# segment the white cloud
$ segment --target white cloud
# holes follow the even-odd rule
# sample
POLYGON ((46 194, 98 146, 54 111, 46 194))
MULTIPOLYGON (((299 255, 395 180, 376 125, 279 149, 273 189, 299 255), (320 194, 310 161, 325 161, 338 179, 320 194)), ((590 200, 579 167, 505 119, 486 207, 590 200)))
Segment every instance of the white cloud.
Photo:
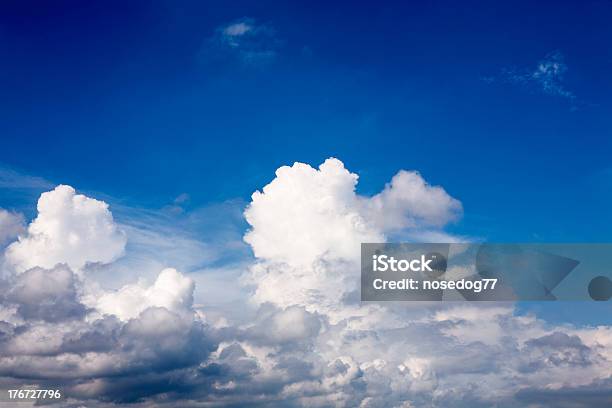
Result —
POLYGON ((50 182, 42 178, 23 174, 12 169, 0 166, 0 188, 10 190, 29 190, 40 191, 54 187, 50 182))
POLYGON ((460 202, 449 195, 442 187, 429 185, 418 172, 401 170, 392 178, 391 183, 387 184, 382 192, 370 198, 363 199, 366 217, 374 222, 384 231, 405 230, 423 226, 440 227, 458 219, 462 214, 462 206, 460 202))
POLYGON ((18 235, 22 234, 25 230, 25 225, 24 218, 22 214, 8 211, 0 208, 0 247, 9 242, 17 238, 18 235))
POLYGON ((121 289, 103 294, 96 300, 96 308, 102 313, 115 315, 124 321, 136 317, 146 309, 150 307, 161 307, 177 313, 190 313, 193 302, 194 281, 174 269, 169 268, 161 271, 153 285, 147 286, 142 282, 123 286, 121 289))
MULTIPOLYGON (((260 357, 273 366, 280 377, 269 380, 284 384, 281 396, 302 406, 490 406, 497 404, 510 407, 522 406, 515 398, 519 391, 527 387, 541 389, 572 387, 570 378, 578 371, 583 379, 579 385, 592 384, 611 376, 610 361, 600 356, 609 355, 609 346, 603 346, 606 336, 591 329, 583 329, 562 347, 541 345, 562 336, 547 337, 558 331, 568 332, 568 328, 549 326, 534 318, 514 316, 514 307, 449 303, 409 305, 359 303, 359 243, 384 238, 399 229, 404 236, 425 239, 448 237, 441 228, 461 215, 461 204, 441 188, 428 185, 417 172, 400 171, 380 194, 368 198, 355 194, 357 175, 350 173, 337 159, 329 159, 317 169, 299 163, 278 169, 274 180, 253 196, 244 214, 252 229, 244 236, 258 259, 245 276, 253 291, 253 300, 264 309, 273 304, 281 310, 312 314, 322 323, 319 330, 304 330, 301 324, 294 330, 304 336, 290 347, 277 340, 274 349, 260 357)), ((233 379, 233 393, 238 394, 253 386, 252 381, 233 379)), ((275 320, 267 319, 263 325, 275 333, 275 320)), ((262 341, 257 333, 252 333, 250 341, 262 341)))
POLYGON ((541 85, 543 91, 548 94, 572 99, 576 97, 564 87, 563 82, 564 76, 568 68, 564 61, 563 55, 559 52, 551 52, 544 59, 539 62, 536 69, 531 74, 531 79, 541 85))
POLYGON ((267 345, 280 345, 291 342, 295 343, 304 341, 317 336, 323 325, 320 317, 313 313, 309 313, 305 308, 298 306, 291 306, 285 309, 280 309, 267 305, 259 309, 257 318, 252 323, 247 330, 249 338, 259 340, 267 345))
POLYGON ((233 37, 237 37, 241 36, 245 34, 253 29, 252 23, 248 20, 242 21, 230 24, 223 28, 223 32, 226 36, 233 37))
POLYGON ((429 186, 417 172, 399 171, 382 192, 372 197, 358 196, 355 192, 358 176, 348 171, 340 160, 329 158, 316 169, 306 164, 296 163, 291 167, 285 166, 276 170, 276 178, 259 192, 253 194, 251 203, 245 211, 245 218, 252 228, 245 236, 245 241, 251 245, 257 258, 294 265, 307 265, 323 257, 327 259, 356 259, 361 242, 380 242, 385 239, 385 233, 401 230, 405 231, 441 227, 459 218, 462 211, 461 203, 447 194, 440 186, 429 186))
POLYGON ((422 231, 427 239, 437 232, 437 237, 450 237, 439 228, 461 216, 461 203, 447 194, 441 187, 428 185, 417 172, 400 171, 382 192, 372 197, 359 196, 354 192, 359 176, 348 171, 340 160, 332 158, 327 160, 316 169, 306 164, 296 162, 292 167, 285 166, 278 169, 274 180, 252 196, 252 201, 245 211, 245 218, 252 228, 244 235, 259 262, 251 268, 244 281, 254 286, 254 300, 258 303, 270 302, 282 307, 298 304, 306 307, 308 311, 335 312, 332 321, 349 313, 363 313, 346 307, 347 297, 355 299, 358 293, 360 244, 364 242, 384 242, 388 233, 400 230, 406 235, 413 234, 415 240, 423 239, 417 235, 422 231))
POLYGON ((125 235, 118 229, 105 203, 78 194, 69 186, 59 186, 53 191, 42 194, 38 203, 38 216, 30 225, 25 235, 6 249, 5 254, 14 270, 9 270, 5 280, 0 280, 0 380, 2 386, 22 384, 39 384, 50 381, 75 397, 91 398, 104 393, 106 399, 115 401, 160 393, 154 386, 143 393, 142 387, 150 381, 167 381, 173 371, 197 367, 216 346, 209 338, 205 326, 192 307, 194 282, 173 269, 164 269, 151 287, 141 283, 127 285, 117 291, 103 291, 89 274, 75 274, 70 267, 84 267, 87 262, 111 262, 124 251, 125 235), (131 391, 133 384, 139 390, 131 391))
POLYGON ((561 97, 576 103, 576 96, 572 91, 568 89, 565 83, 565 75, 568 70, 568 66, 565 62, 564 55, 558 51, 554 51, 549 53, 537 63, 535 67, 530 69, 518 68, 514 68, 504 69, 499 76, 494 76, 483 78, 488 83, 493 83, 497 80, 514 84, 526 86, 552 96, 561 97))
POLYGON ((257 23, 253 18, 242 18, 220 26, 215 31, 215 33, 207 42, 202 51, 202 56, 209 62, 224 62, 224 60, 236 60, 241 63, 248 66, 253 66, 265 64, 273 61, 276 57, 282 41, 277 38, 275 30, 271 27, 267 25, 257 23))
POLYGON ((65 263, 75 270, 79 270, 89 263, 110 263, 123 254, 126 241, 125 234, 117 228, 106 203, 76 193, 72 186, 60 185, 53 190, 42 194, 38 202, 38 216, 28 225, 27 233, 6 249, 6 260, 19 272, 38 266, 49 269, 60 263, 65 263))
POLYGON ((383 235, 372 225, 368 225, 359 210, 359 202, 354 190, 358 177, 344 168, 343 163, 336 159, 327 159, 317 170, 306 164, 296 163, 291 167, 285 166, 276 170, 276 178, 259 192, 253 194, 251 203, 245 211, 245 218, 252 228, 245 236, 245 241, 251 245, 257 258, 285 263, 291 265, 308 265, 325 255, 333 259, 354 258, 358 251, 361 242, 377 242, 383 239, 383 235))
MULTIPOLYGON (((346 170, 340 161, 331 159, 316 169, 304 164, 280 168, 275 179, 255 196, 245 215, 252 227, 246 238, 258 257, 246 275, 252 287, 256 311, 246 301, 235 306, 244 317, 238 324, 227 310, 215 309, 216 328, 205 325, 206 308, 200 313, 193 310, 194 281, 173 269, 164 269, 150 285, 141 280, 111 292, 100 288, 90 274, 74 274, 67 265, 29 269, 0 282, 0 388, 16 387, 26 382, 59 387, 68 395, 67 405, 108 406, 130 402, 137 406, 193 406, 430 407, 434 406, 475 407, 500 406, 514 408, 537 403, 539 407, 554 407, 571 395, 571 407, 587 407, 612 396, 612 329, 608 326, 579 328, 543 322, 532 316, 517 316, 512 305, 438 303, 432 304, 364 304, 359 302, 359 239, 383 238, 399 225, 416 239, 445 238, 443 226, 460 216, 460 204, 440 188, 429 186, 417 173, 401 172, 380 194, 369 198, 355 194, 357 176, 346 170), (394 222, 381 217, 386 212, 394 222), (595 390, 598 400, 590 399, 595 390)), ((48 224, 79 231, 99 218, 113 220, 103 203, 83 197, 89 211, 77 211, 73 191, 68 205, 52 195, 57 211, 41 210, 46 240, 43 249, 63 247, 62 258, 75 259, 82 247, 66 245, 65 233, 59 233, 48 224)), ((170 253, 162 241, 176 239, 164 229, 137 239, 141 256, 170 253)), ((216 285, 222 298, 225 285, 236 285, 234 273, 216 285)), ((201 248, 178 241, 188 248, 172 257, 173 261, 201 248)), ((91 248, 88 260, 104 257, 104 247, 91 248)), ((142 263, 134 263, 135 275, 142 274, 142 263)), ((42 245, 31 243, 28 250, 34 251, 42 245)), ((155 231, 155 222, 145 222, 155 231)))

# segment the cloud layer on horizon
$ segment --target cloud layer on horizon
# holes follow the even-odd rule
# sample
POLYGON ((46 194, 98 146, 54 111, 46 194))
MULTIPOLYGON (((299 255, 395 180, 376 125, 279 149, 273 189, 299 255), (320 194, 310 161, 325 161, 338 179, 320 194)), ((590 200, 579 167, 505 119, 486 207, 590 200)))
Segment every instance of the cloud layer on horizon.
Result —
POLYGON ((355 193, 358 177, 336 159, 329 159, 316 168, 300 163, 279 168, 274 180, 254 195, 244 215, 251 228, 245 236, 256 257, 243 272, 244 300, 237 308, 253 317, 239 322, 217 310, 214 316, 194 298, 196 276, 163 267, 154 280, 143 278, 110 290, 94 279, 98 267, 110 274, 125 248, 125 231, 116 223, 105 203, 78 194, 65 185, 40 196, 38 215, 6 251, 0 290, 0 385, 5 388, 28 384, 62 389, 68 398, 61 406, 113 406, 130 401, 135 406, 196 406, 427 407, 431 406, 484 407, 520 407, 537 402, 540 406, 571 407, 604 406, 612 397, 612 328, 556 326, 530 316, 516 316, 512 305, 455 303, 409 305, 392 303, 359 303, 359 242, 384 239, 400 226, 403 233, 415 235, 436 233, 446 237, 443 227, 461 216, 463 206, 440 187, 430 185, 416 172, 400 171, 379 194, 366 198, 355 193), (91 233, 102 235, 102 241, 90 240, 91 233))

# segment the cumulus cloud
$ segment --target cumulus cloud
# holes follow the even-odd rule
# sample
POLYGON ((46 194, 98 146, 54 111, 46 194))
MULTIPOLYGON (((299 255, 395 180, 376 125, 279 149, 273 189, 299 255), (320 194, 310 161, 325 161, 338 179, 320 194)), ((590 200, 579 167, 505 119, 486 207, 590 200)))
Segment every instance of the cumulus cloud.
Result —
POLYGON ((163 393, 162 383, 168 387, 176 376, 187 375, 189 370, 195 370, 217 346, 206 325, 191 307, 193 284, 174 269, 163 271, 153 287, 140 295, 157 295, 159 299, 141 299, 145 304, 129 305, 120 296, 113 292, 121 306, 133 306, 137 310, 128 317, 123 309, 112 310, 98 309, 86 306, 87 292, 79 277, 63 264, 51 270, 35 268, 15 276, 10 290, 1 303, 4 321, 0 321, 0 370, 1 384, 25 382, 61 388, 70 398, 114 402, 136 401, 163 393))
POLYGON ((96 309, 103 313, 114 315, 125 321, 136 317, 146 309, 152 307, 158 307, 178 313, 190 311, 193 303, 194 282, 174 269, 168 268, 161 271, 153 285, 147 287, 143 282, 126 285, 116 291, 104 293, 92 301, 96 302, 96 309))
POLYGON ((0 247, 15 239, 24 232, 25 228, 24 222, 24 218, 22 214, 8 211, 0 208, 0 247))
POLYGON ((386 185, 383 191, 373 197, 362 200, 365 210, 366 218, 372 220, 382 231, 393 231, 410 229, 422 226, 433 227, 442 227, 450 222, 455 221, 462 215, 462 203, 449 195, 442 187, 429 185, 418 172, 402 170, 393 177, 390 183, 386 185))
MULTIPOLYGON (((243 276, 252 297, 237 305, 241 313, 253 317, 236 322, 229 317, 213 327, 207 323, 208 310, 194 307, 194 280, 172 268, 163 269, 151 284, 143 280, 110 290, 93 281, 90 274, 75 273, 68 262, 50 267, 38 266, 12 274, 0 284, 0 388, 31 384, 62 389, 67 397, 64 406, 114 406, 128 403, 143 407, 201 406, 372 407, 521 407, 532 403, 544 408, 564 405, 575 407, 604 406, 612 392, 612 328, 557 325, 515 313, 513 305, 438 303, 433 304, 361 303, 358 296, 360 240, 384 239, 398 228, 418 236, 422 231, 444 234, 443 226, 461 216, 461 204, 440 187, 429 185, 418 173, 401 171, 379 194, 367 198, 354 193, 358 178, 338 160, 330 159, 316 169, 303 163, 279 169, 275 179, 254 196, 244 214, 251 227, 245 238, 257 256, 243 276)), ((78 226, 100 212, 100 205, 94 205, 91 211, 75 211, 71 222, 78 226)), ((65 211, 46 212, 44 225, 65 225, 65 211)), ((46 247, 65 243, 64 234, 48 233, 46 247)), ((71 260, 77 255, 66 250, 61 257, 71 260)), ((88 262, 102 257, 95 254, 88 257, 88 262)))
POLYGON ((441 233, 441 228, 461 215, 461 203, 452 197, 441 187, 431 186, 416 172, 400 171, 380 193, 372 197, 360 196, 354 191, 359 177, 346 169, 340 160, 329 158, 316 169, 307 164, 297 163, 279 168, 273 181, 252 195, 252 201, 245 211, 245 217, 251 228, 245 235, 245 241, 250 244, 258 260, 244 279, 255 287, 253 300, 258 303, 270 302, 281 307, 299 304, 311 311, 335 312, 332 320, 347 313, 346 300, 358 298, 358 279, 355 274, 359 269, 360 244, 364 242, 385 242, 387 234, 401 230, 405 233, 412 232, 418 241, 418 232, 431 228, 441 233))
POLYGON ((76 194, 72 187, 60 186, 42 195, 38 203, 38 214, 24 235, 5 251, 12 268, 0 285, 0 384, 5 388, 10 385, 36 384, 60 389, 74 401, 94 399, 91 405, 107 402, 137 401, 147 396, 153 397, 171 388, 172 381, 198 367, 217 346, 202 317, 192 308, 194 285, 193 281, 174 269, 163 269, 151 287, 141 282, 127 285, 116 291, 103 289, 84 274, 76 274, 72 268, 82 268, 89 262, 111 262, 124 251, 125 236, 116 226, 106 203, 76 194))
POLYGON ((400 171, 385 188, 382 192, 372 197, 359 196, 354 192, 359 176, 348 171, 340 160, 329 158, 316 169, 307 164, 296 163, 292 166, 283 166, 276 171, 276 178, 260 191, 253 194, 251 203, 245 211, 245 217, 251 228, 244 240, 251 245, 257 258, 295 265, 307 265, 321 258, 334 259, 356 259, 362 242, 382 242, 387 232, 428 227, 442 227, 460 216, 462 211, 461 203, 452 197, 441 187, 428 185, 418 172, 400 171))
POLYGON ((11 285, 11 289, 7 295, 7 300, 18 305, 18 312, 25 320, 40 319, 50 322, 56 322, 71 319, 78 319, 84 317, 86 309, 79 301, 77 291, 77 279, 71 270, 66 265, 60 264, 49 271, 39 267, 33 268, 17 276, 11 285))
POLYGON ((106 203, 76 193, 72 186, 60 185, 53 190, 42 194, 37 204, 38 216, 30 224, 25 235, 19 237, 18 241, 10 245, 6 251, 6 260, 18 271, 24 271, 33 267, 52 268, 59 263, 64 263, 75 270, 81 269, 88 263, 110 263, 123 254, 126 241, 124 233, 118 229, 106 203))
POLYGON ((325 255, 334 258, 354 258, 361 242, 377 242, 383 239, 382 233, 373 226, 368 224, 360 212, 358 196, 354 193, 358 176, 345 169, 343 163, 335 159, 328 159, 317 169, 302 163, 295 163, 292 167, 286 166, 279 168, 276 172, 276 178, 259 192, 253 194, 251 203, 245 211, 246 220, 251 225, 251 229, 245 236, 245 241, 250 244, 257 258, 282 262, 291 265, 300 265, 309 264, 325 255))
POLYGON ((232 22, 219 26, 212 37, 208 39, 205 46, 202 51, 202 57, 209 62, 222 62, 226 60, 235 60, 245 65, 250 66, 265 64, 274 60, 282 43, 277 37, 274 29, 267 25, 258 23, 255 19, 249 18, 242 18, 232 22))
MULTIPOLYGON (((427 240, 434 233, 443 235, 443 226, 461 216, 462 204, 439 187, 431 186, 416 172, 400 171, 380 193, 371 197, 357 196, 355 188, 358 178, 335 159, 329 159, 317 169, 299 163, 278 169, 274 180, 254 195, 244 214, 252 229, 244 237, 252 247, 257 260, 244 277, 253 290, 253 300, 272 316, 289 311, 298 315, 291 319, 299 323, 307 313, 319 321, 318 329, 307 330, 300 323, 295 330, 302 336, 299 347, 288 347, 279 339, 275 342, 257 332, 239 332, 240 346, 253 345, 261 348, 253 356, 261 367, 273 367, 277 377, 269 376, 270 387, 281 387, 280 394, 288 406, 352 406, 375 407, 398 406, 413 407, 436 406, 522 406, 518 392, 526 387, 532 389, 569 388, 597 383, 611 376, 608 344, 609 326, 603 335, 599 330, 551 327, 532 317, 515 315, 511 306, 437 304, 433 305, 360 304, 358 293, 359 272, 358 259, 360 242, 383 240, 397 229, 427 240), (582 376, 579 384, 571 379, 576 375, 582 376)), ((261 379, 262 371, 248 378, 236 376, 231 379, 234 396, 253 386, 255 376, 261 379)), ((266 317, 261 324, 274 334, 276 317, 266 317)), ((277 398, 277 391, 269 391, 269 398, 277 398)))
POLYGON ((251 325, 244 331, 245 335, 244 338, 266 345, 284 345, 288 343, 298 343, 311 338, 317 336, 325 323, 324 319, 314 313, 307 312, 304 307, 298 306, 291 306, 285 309, 275 307, 270 304, 265 304, 258 310, 258 314, 251 325))

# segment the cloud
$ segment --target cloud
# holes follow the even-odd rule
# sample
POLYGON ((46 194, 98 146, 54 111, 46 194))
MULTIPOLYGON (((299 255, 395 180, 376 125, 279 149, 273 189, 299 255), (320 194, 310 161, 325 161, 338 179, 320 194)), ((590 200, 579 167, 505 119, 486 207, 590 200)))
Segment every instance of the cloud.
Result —
MULTIPOLYGON (((354 193, 358 177, 332 158, 316 168, 300 163, 278 169, 275 180, 256 193, 244 213, 251 228, 245 237, 257 259, 245 259, 247 291, 234 312, 221 309, 209 311, 203 299, 194 299, 196 278, 172 268, 162 268, 155 279, 140 279, 111 290, 95 280, 91 266, 78 273, 67 264, 9 272, 6 280, 0 281, 0 389, 37 383, 41 388, 61 388, 67 397, 62 406, 110 407, 128 403, 140 407, 206 406, 351 407, 521 407, 531 403, 541 407, 605 405, 612 393, 612 328, 557 325, 529 316, 516 315, 512 304, 435 303, 429 304, 359 303, 359 240, 381 238, 396 232, 397 224, 416 239, 429 239, 431 232, 445 234, 444 226, 461 216, 461 203, 439 187, 429 185, 418 173, 402 171, 378 194, 368 198, 354 193), (396 222, 384 219, 385 212, 396 222)), ((58 205, 59 211, 41 210, 36 218, 69 231, 100 217, 113 220, 106 203, 82 197, 88 211, 69 211, 75 204, 58 205)), ((155 256, 167 229, 147 221, 153 238, 140 240, 139 255, 155 256)), ((47 234, 44 248, 65 245, 64 234, 47 234)), ((74 259, 81 247, 65 247, 63 258, 74 259)), ((98 245, 87 258, 99 259, 106 252, 98 245)), ((125 260, 116 260, 103 267, 111 271, 125 260)), ((135 276, 148 274, 135 262, 135 276)), ((237 285, 232 274, 225 281, 226 286, 237 285)), ((154 213, 147 213, 140 221, 153 220, 154 213)), ((175 234, 165 234, 168 240, 175 240, 175 234)))
MULTIPOLYGON (((233 333, 242 349, 260 350, 251 355, 259 367, 270 367, 269 372, 261 369, 248 376, 233 375, 230 367, 226 371, 234 396, 246 393, 267 378, 269 402, 281 396, 288 406, 354 406, 373 407, 396 406, 416 407, 433 406, 485 407, 489 406, 520 407, 519 392, 526 387, 543 390, 553 387, 568 389, 598 382, 612 375, 610 368, 609 327, 605 327, 605 335, 596 330, 549 326, 533 317, 515 316, 512 306, 441 303, 427 305, 365 304, 359 303, 359 242, 382 239, 398 230, 417 239, 430 239, 434 233, 444 236, 443 227, 461 216, 461 203, 440 187, 431 186, 416 172, 400 171, 380 193, 369 198, 354 193, 358 177, 347 170, 339 160, 329 159, 317 169, 300 163, 278 169, 274 180, 254 195, 244 214, 251 227, 245 236, 257 259, 245 275, 245 281, 252 289, 252 299, 264 314, 294 313, 316 319, 318 329, 307 329, 299 323, 291 348, 274 338, 276 317, 267 317, 254 321, 254 327, 266 327, 258 331, 248 327, 233 333)), ((575 406, 589 406, 586 399, 575 406)), ((299 322, 305 319, 296 317, 292 321, 299 322)))
POLYGON ((80 303, 77 293, 77 281, 74 274, 67 266, 60 264, 50 270, 35 267, 17 276, 11 284, 11 289, 7 295, 7 300, 18 305, 17 313, 27 320, 41 319, 50 322, 55 322, 72 319, 78 319, 85 316, 86 308, 80 303))
POLYGON ((24 218, 22 214, 8 211, 0 208, 0 247, 17 238, 17 236, 21 234, 25 231, 24 218))
POLYGON ((360 244, 364 242, 384 242, 388 234, 401 230, 406 234, 412 233, 415 240, 419 240, 419 232, 426 228, 427 239, 432 235, 431 228, 442 233, 441 227, 461 216, 461 203, 447 194, 441 187, 429 186, 417 172, 400 171, 380 193, 372 197, 360 196, 354 191, 359 177, 346 169, 341 161, 330 157, 316 169, 306 164, 296 163, 292 166, 283 166, 276 171, 276 178, 260 191, 255 192, 244 216, 252 228, 245 234, 245 241, 250 244, 258 261, 245 276, 245 282, 254 286, 253 300, 257 303, 272 303, 284 308, 297 303, 312 311, 330 313, 335 310, 332 321, 347 313, 346 298, 358 299, 358 279, 353 272, 358 270, 360 244))
POLYGON ((554 51, 549 53, 531 69, 510 68, 504 69, 500 75, 496 76, 491 76, 484 78, 485 82, 492 83, 500 81, 531 88, 548 95, 563 98, 571 101, 576 102, 576 95, 565 86, 565 75, 568 71, 568 67, 565 61, 564 55, 558 51, 554 51))
POLYGON ((125 234, 117 228, 106 203, 78 194, 71 186, 60 185, 53 190, 42 194, 38 202, 38 216, 28 225, 27 234, 19 237, 18 241, 10 245, 6 251, 6 260, 19 272, 35 267, 52 268, 59 263, 65 263, 73 269, 78 270, 82 268, 88 263, 110 263, 123 254, 126 241, 125 234))
POLYGON ((308 312, 304 307, 298 306, 291 306, 285 309, 278 308, 268 304, 266 304, 258 310, 258 314, 253 323, 246 329, 244 338, 260 343, 262 345, 280 345, 291 343, 302 342, 318 335, 325 323, 317 314, 308 312))
POLYGON ((0 188, 14 190, 32 190, 39 191, 48 189, 54 186, 48 181, 42 178, 23 174, 12 169, 0 165, 0 188))
POLYGON ((462 214, 462 204, 457 200, 449 195, 442 187, 429 185, 418 172, 402 170, 396 174, 382 192, 372 197, 363 200, 366 213, 366 218, 372 220, 382 231, 393 231, 411 229, 422 226, 433 227, 441 227, 460 218, 462 214))
POLYGON ((141 282, 126 285, 116 291, 103 289, 85 273, 74 273, 71 266, 82 267, 88 262, 112 262, 123 250, 126 238, 115 225, 107 204, 75 193, 71 187, 60 186, 50 192, 42 194, 38 204, 39 213, 28 229, 26 236, 6 249, 7 257, 14 262, 17 255, 32 255, 34 267, 11 263, 20 267, 5 271, 6 279, 0 281, 0 386, 31 384, 62 389, 68 396, 67 406, 80 401, 96 400, 86 405, 134 401, 156 396, 166 390, 173 390, 172 382, 196 369, 216 347, 214 336, 192 306, 194 286, 193 281, 174 269, 163 269, 150 287, 141 282))
POLYGON ((539 84, 544 92, 550 95, 573 99, 575 98, 574 94, 566 89, 563 84, 564 76, 568 68, 564 61, 564 56, 559 52, 551 52, 544 59, 539 62, 536 69, 531 74, 529 78, 539 84))
POLYGON ((105 293, 95 300, 96 304, 96 309, 103 313, 114 315, 125 321, 136 317, 146 309, 152 307, 160 307, 176 313, 190 312, 193 304, 194 281, 173 269, 169 268, 161 271, 154 283, 148 287, 142 282, 127 285, 116 291, 105 293))
POLYGON ((428 185, 418 172, 399 171, 382 192, 372 197, 359 196, 354 192, 359 176, 348 171, 340 160, 329 158, 316 169, 306 164, 296 163, 292 166, 283 166, 276 171, 276 178, 259 192, 253 194, 251 203, 245 211, 245 217, 251 228, 245 236, 245 241, 251 245, 256 257, 294 265, 307 265, 323 257, 327 259, 354 259, 362 242, 382 242, 386 233, 400 230, 419 229, 423 227, 442 227, 461 216, 462 208, 461 203, 447 194, 441 187, 428 185))
POLYGON ((358 196, 354 192, 358 177, 344 168, 343 163, 335 159, 327 159, 317 170, 304 163, 296 163, 291 167, 285 166, 276 170, 276 178, 259 192, 253 194, 251 203, 245 211, 245 218, 252 228, 245 236, 245 241, 250 244, 257 258, 282 262, 291 265, 301 265, 310 264, 325 255, 331 258, 353 258, 361 242, 378 242, 384 237, 373 225, 369 225, 360 213, 358 196))
POLYGON ((269 63, 275 59, 282 42, 277 38, 275 30, 270 26, 257 23, 253 18, 243 18, 218 27, 212 37, 208 39, 201 53, 203 58, 209 62, 221 62, 231 60, 235 60, 247 66, 255 66, 269 63))

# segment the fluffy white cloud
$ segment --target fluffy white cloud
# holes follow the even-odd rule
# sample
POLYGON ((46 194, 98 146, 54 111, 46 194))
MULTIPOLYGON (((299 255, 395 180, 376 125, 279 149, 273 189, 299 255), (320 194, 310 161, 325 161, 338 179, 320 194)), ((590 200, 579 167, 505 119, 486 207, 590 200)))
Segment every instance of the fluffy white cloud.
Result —
POLYGON ((396 174, 382 192, 370 198, 363 198, 362 201, 367 219, 374 223, 381 229, 385 231, 394 231, 422 227, 441 227, 459 218, 462 214, 462 206, 460 202, 449 195, 442 187, 429 185, 418 172, 402 170, 396 174))
POLYGON ((19 213, 10 212, 6 210, 0 208, 0 247, 7 243, 11 241, 24 232, 25 228, 23 215, 19 213))
POLYGON ((116 291, 105 293, 95 300, 97 309, 102 313, 115 315, 124 321, 136 317, 146 309, 150 307, 160 307, 177 313, 190 312, 193 301, 194 281, 174 269, 168 268, 161 271, 153 285, 147 286, 142 282, 127 285, 116 291))
POLYGON ((273 181, 252 195, 252 201, 245 211, 245 218, 252 228, 245 234, 245 241, 250 244, 258 261, 247 273, 244 280, 255 288, 253 300, 258 303, 270 302, 284 308, 297 304, 304 306, 310 311, 318 311, 329 314, 332 321, 354 313, 361 315, 365 312, 347 305, 349 299, 358 298, 360 244, 364 242, 384 242, 387 233, 402 230, 416 235, 426 227, 428 236, 435 232, 445 235, 440 228, 459 217, 462 210, 461 203, 447 194, 441 187, 428 185, 417 172, 400 171, 380 193, 372 197, 360 196, 354 191, 359 177, 346 169, 341 161, 330 157, 316 169, 301 162, 279 168, 273 181))
MULTIPOLYGON (((24 235, 6 249, 5 256, 10 267, 0 282, 0 386, 4 388, 29 384, 45 385, 50 382, 76 399, 102 398, 108 401, 134 401, 145 396, 161 393, 160 387, 172 388, 178 376, 192 376, 197 367, 216 346, 199 315, 192 307, 194 282, 173 269, 163 269, 152 286, 140 283, 127 285, 117 291, 105 291, 91 278, 91 274, 75 273, 71 268, 84 268, 89 262, 110 263, 124 252, 125 237, 115 224, 107 204, 78 194, 69 186, 58 186, 55 190, 42 194, 38 203, 38 214, 24 235)), ((18 217, 11 216, 9 226, 18 217)))
MULTIPOLYGON (((260 192, 255 193, 244 214, 252 229, 244 236, 258 259, 244 278, 253 289, 253 300, 265 310, 271 303, 280 309, 270 318, 255 322, 255 326, 264 325, 271 334, 265 340, 256 331, 244 336, 251 342, 262 342, 273 349, 254 357, 258 366, 272 366, 277 374, 269 383, 283 384, 281 395, 298 406, 422 407, 427 406, 522 406, 519 394, 524 389, 549 390, 591 385, 610 377, 609 344, 600 330, 584 329, 572 336, 568 327, 550 326, 532 317, 516 316, 511 306, 437 304, 433 305, 359 304, 359 243, 386 239, 385 235, 398 231, 414 238, 447 237, 441 228, 461 215, 461 203, 447 194, 442 188, 428 185, 417 172, 400 171, 380 194, 364 198, 355 193, 357 178, 336 159, 329 159, 317 169, 299 163, 278 169, 275 179, 260 192), (287 334, 300 333, 290 347, 279 339, 271 343, 272 334, 278 331, 278 321, 288 326, 287 334), (302 322, 307 316, 320 322, 318 330, 305 330, 302 322), (295 328, 281 316, 294 315, 295 328), (577 373, 582 379, 579 384, 572 379, 577 373)), ((235 372, 231 378, 234 394, 245 393, 254 386, 252 378, 242 378, 235 372)))
POLYGON ((110 263, 123 254, 126 241, 125 234, 117 228, 106 203, 76 193, 72 186, 60 185, 53 190, 42 194, 37 204, 38 216, 28 225, 27 233, 6 249, 6 260, 19 272, 35 267, 52 268, 59 263, 65 263, 76 271, 82 268, 88 263, 110 263))
POLYGON ((245 236, 245 241, 251 245, 257 258, 269 261, 281 262, 294 266, 308 265, 324 257, 328 259, 355 259, 359 252, 360 242, 379 242, 385 239, 385 233, 398 230, 417 229, 425 227, 442 227, 460 216, 462 211, 461 203, 450 196, 440 186, 429 186, 417 172, 399 171, 382 192, 372 197, 358 196, 355 191, 358 176, 348 171, 340 160, 329 158, 316 169, 306 164, 296 162, 292 167, 284 166, 276 170, 276 178, 259 192, 253 194, 251 203, 245 211, 245 216, 252 228, 245 236))
POLYGON ((308 265, 325 255, 331 258, 355 258, 361 242, 377 242, 383 239, 383 235, 365 220, 359 212, 359 202, 355 190, 358 176, 345 169, 343 163, 336 159, 327 159, 317 170, 306 164, 296 163, 291 167, 285 166, 276 170, 276 178, 259 192, 253 194, 251 203, 245 211, 245 218, 252 228, 245 236, 245 241, 251 245, 257 258, 285 263, 291 265, 308 265))

